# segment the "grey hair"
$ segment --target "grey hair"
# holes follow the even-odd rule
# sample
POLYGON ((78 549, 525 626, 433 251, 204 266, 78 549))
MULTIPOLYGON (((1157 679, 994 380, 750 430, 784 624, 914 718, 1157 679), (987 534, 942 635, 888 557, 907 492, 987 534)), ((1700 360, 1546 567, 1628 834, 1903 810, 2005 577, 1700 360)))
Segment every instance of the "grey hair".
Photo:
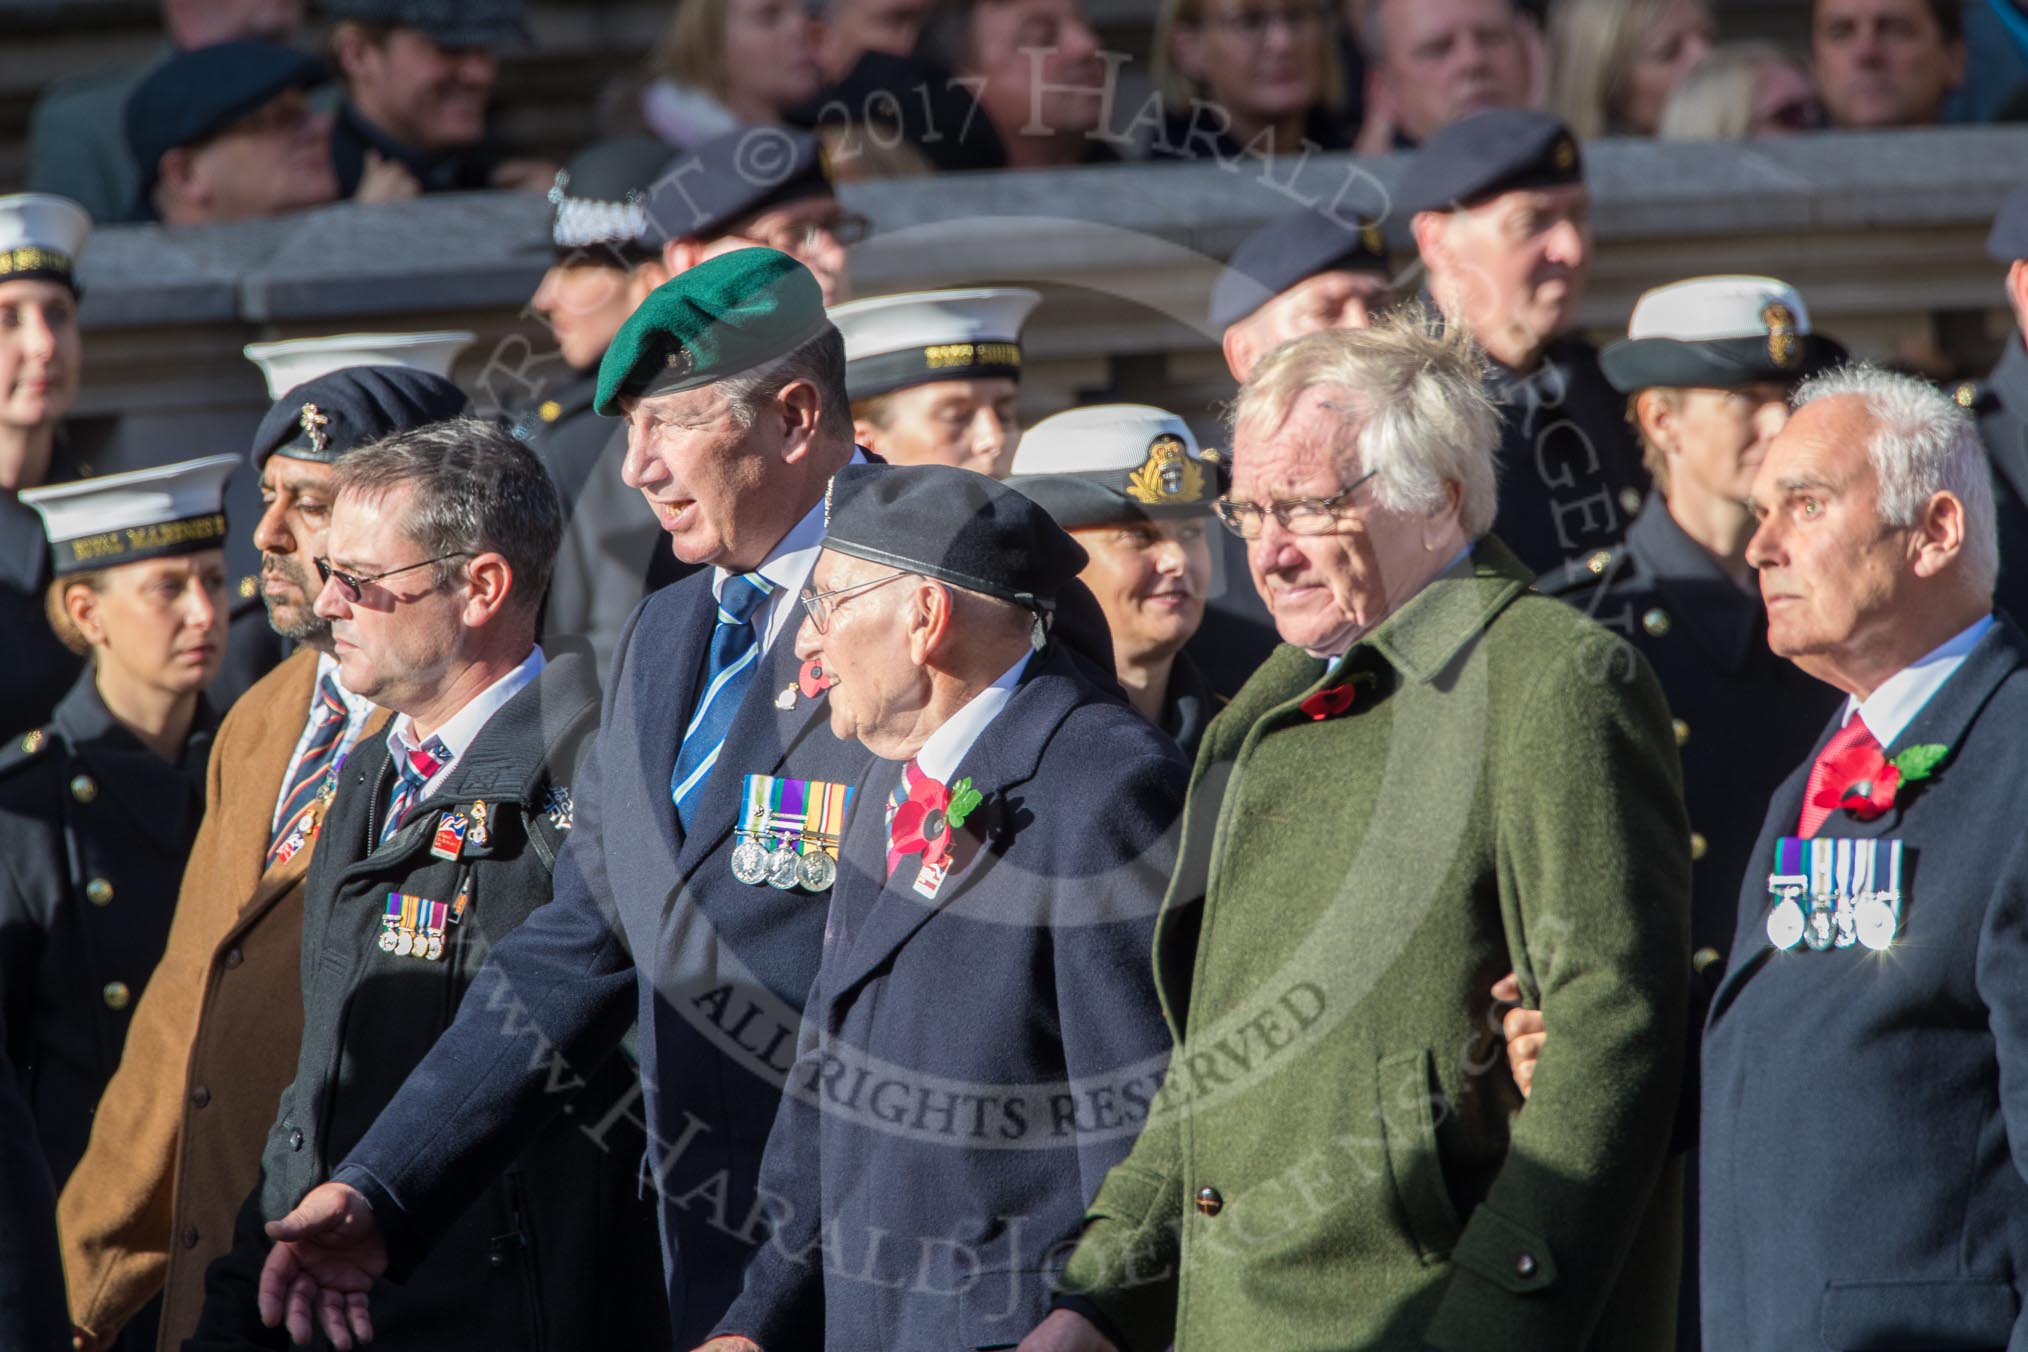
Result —
MULTIPOLYGON (((1387 0, 1370 0, 1360 18, 1357 34, 1357 41, 1369 66, 1379 66, 1387 63, 1386 34, 1383 11, 1387 0)), ((1519 10, 1517 6, 1510 3, 1510 8, 1518 17, 1519 10)))
POLYGON ((817 389, 820 399, 820 430, 831 437, 852 440, 854 430, 845 381, 845 357, 842 333, 829 323, 818 336, 778 358, 717 381, 715 387, 728 401, 730 417, 741 431, 750 429, 761 405, 792 383, 805 380, 817 389))
MULTIPOLYGON (((1491 529, 1497 505, 1496 455, 1500 434, 1500 416, 1484 385, 1485 359, 1460 326, 1446 327, 1421 305, 1404 305, 1363 330, 1324 330, 1287 342, 1263 361, 1240 391, 1233 406, 1232 429, 1280 427, 1305 389, 1321 386, 1342 390, 1347 398, 1329 403, 1358 428, 1356 446, 1361 469, 1375 473, 1377 501, 1393 511, 1431 513, 1444 509, 1447 483, 1460 485, 1459 521, 1464 534, 1475 539, 1491 529)), ((1340 460, 1349 458, 1356 445, 1347 441, 1335 447, 1340 460)))
POLYGON ((1858 396, 1876 425, 1866 451, 1879 482, 1878 513, 1884 524, 1905 529, 1917 525, 1925 508, 1939 491, 1957 497, 1966 512, 1965 535, 1959 558, 1967 581, 1990 598, 1998 576, 1999 554, 1991 469, 1976 426, 1966 410, 1928 381, 1864 363, 1837 368, 1805 381, 1792 396, 1796 410, 1824 398, 1858 396))
MULTIPOLYGON (((561 501, 545 469, 525 446, 493 421, 459 417, 396 433, 348 453, 336 462, 335 493, 377 498, 404 488, 412 495, 403 515, 403 531, 426 557, 498 553, 512 569, 510 604, 531 619, 539 612, 565 523, 561 501)), ((467 560, 449 557, 433 566, 432 576, 440 587, 459 574, 467 560)))

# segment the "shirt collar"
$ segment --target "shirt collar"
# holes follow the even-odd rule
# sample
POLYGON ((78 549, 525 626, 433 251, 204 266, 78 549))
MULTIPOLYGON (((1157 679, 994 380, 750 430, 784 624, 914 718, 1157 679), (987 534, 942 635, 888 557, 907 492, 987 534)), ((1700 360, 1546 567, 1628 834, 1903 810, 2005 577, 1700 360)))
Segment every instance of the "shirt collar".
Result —
POLYGON ((990 686, 967 703, 928 738, 915 757, 918 771, 946 785, 980 735, 1007 704, 1033 655, 1032 651, 1024 654, 990 686))
MULTIPOLYGON (((434 735, 450 752, 447 766, 463 755, 493 715, 546 667, 546 657, 538 644, 518 665, 479 693, 439 728, 434 735)), ((388 743, 391 752, 397 759, 421 745, 413 739, 413 720, 405 713, 396 716, 389 724, 388 743)))
POLYGON ((317 666, 317 680, 320 684, 328 675, 331 680, 347 710, 348 720, 356 723, 369 716, 374 707, 369 700, 350 691, 345 685, 339 661, 332 654, 319 652, 317 666))
MULTIPOLYGON (((826 529, 826 499, 816 504, 785 534, 755 572, 771 584, 772 590, 764 612, 763 648, 771 647, 790 617, 799 611, 799 598, 813 570, 826 529)), ((714 567, 712 579, 713 601, 719 600, 732 573, 723 567, 714 567)), ((850 464, 866 463, 863 450, 856 446, 850 464)))
POLYGON ((1890 676, 1862 702, 1849 695, 1840 724, 1848 723, 1855 712, 1863 718, 1868 729, 1883 748, 1891 747, 1915 716, 1956 671, 1966 657, 1996 621, 1989 613, 1920 659, 1890 676))

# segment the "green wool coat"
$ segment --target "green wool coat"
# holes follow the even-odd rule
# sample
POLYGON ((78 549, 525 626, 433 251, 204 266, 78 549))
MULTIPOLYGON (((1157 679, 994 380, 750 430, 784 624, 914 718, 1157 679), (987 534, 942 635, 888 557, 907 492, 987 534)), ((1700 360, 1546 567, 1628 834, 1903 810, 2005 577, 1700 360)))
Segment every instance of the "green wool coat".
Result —
POLYGON ((1063 1302, 1095 1313, 1134 1350, 1320 1349, 1570 1352, 1588 1347, 1667 1352, 1673 1338, 1681 1183, 1666 1162, 1683 1058, 1688 976, 1689 836, 1669 715, 1653 674, 1625 641, 1527 587, 1528 575, 1505 547, 1488 537, 1331 666, 1283 645, 1209 728, 1192 777, 1182 854, 1157 927, 1155 971, 1175 1046, 1167 1084, 1132 1153, 1103 1181, 1061 1285, 1063 1302), (1489 986, 1510 967, 1551 1031, 1525 1108, 1507 1070, 1489 986), (1322 719, 1301 707, 1307 696, 1351 683, 1353 704, 1322 719))

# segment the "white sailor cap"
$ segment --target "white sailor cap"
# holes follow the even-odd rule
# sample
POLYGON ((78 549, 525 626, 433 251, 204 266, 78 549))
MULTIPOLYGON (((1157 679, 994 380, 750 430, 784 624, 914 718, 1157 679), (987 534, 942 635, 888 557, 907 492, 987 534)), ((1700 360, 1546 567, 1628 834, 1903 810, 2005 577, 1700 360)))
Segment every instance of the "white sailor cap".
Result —
POLYGON ((898 294, 850 302, 829 309, 828 316, 844 337, 848 397, 854 401, 925 383, 994 377, 1019 378, 1022 358, 1019 342, 1023 324, 1042 298, 1038 292, 1022 288, 969 288, 898 294))
POLYGON ((234 455, 215 455, 168 465, 23 490, 18 497, 42 516, 57 576, 222 547, 227 534, 222 498, 227 478, 242 461, 234 455))
POLYGON ((63 282, 75 288, 74 268, 93 223, 84 208, 68 198, 44 193, 22 193, 0 196, 0 281, 38 278, 63 282))
POLYGON ((270 401, 306 382, 342 369, 358 366, 402 366, 424 371, 448 379, 456 358, 477 339, 472 331, 434 331, 407 333, 358 333, 247 344, 243 349, 245 356, 260 368, 267 384, 270 401))
POLYGON ((1074 409, 1042 419, 1024 432, 1007 483, 1041 505, 1066 529, 1160 517, 1205 514, 1222 488, 1222 462, 1215 452, 1202 451, 1185 420, 1168 410, 1141 404, 1104 404, 1074 409))
POLYGON ((1624 394, 1648 388, 1729 388, 1762 382, 1791 383, 1844 360, 1844 347, 1812 329, 1808 309, 1799 293, 1787 283, 1766 276, 1722 275, 1694 278, 1651 289, 1640 297, 1632 314, 1627 338, 1609 345, 1601 355, 1601 367, 1611 383, 1624 394))

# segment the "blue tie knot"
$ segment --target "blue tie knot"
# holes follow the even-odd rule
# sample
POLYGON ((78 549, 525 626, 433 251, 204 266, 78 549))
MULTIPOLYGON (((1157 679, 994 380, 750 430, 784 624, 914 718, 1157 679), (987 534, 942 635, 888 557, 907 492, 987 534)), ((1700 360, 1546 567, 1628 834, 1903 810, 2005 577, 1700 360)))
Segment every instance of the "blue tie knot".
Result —
POLYGON ((346 718, 348 710, 333 673, 327 673, 319 681, 318 692, 320 707, 318 713, 318 722, 346 718))
POLYGON ((750 624, 754 616, 769 597, 773 589, 772 584, 758 573, 747 573, 728 576, 718 599, 719 624, 750 624))

